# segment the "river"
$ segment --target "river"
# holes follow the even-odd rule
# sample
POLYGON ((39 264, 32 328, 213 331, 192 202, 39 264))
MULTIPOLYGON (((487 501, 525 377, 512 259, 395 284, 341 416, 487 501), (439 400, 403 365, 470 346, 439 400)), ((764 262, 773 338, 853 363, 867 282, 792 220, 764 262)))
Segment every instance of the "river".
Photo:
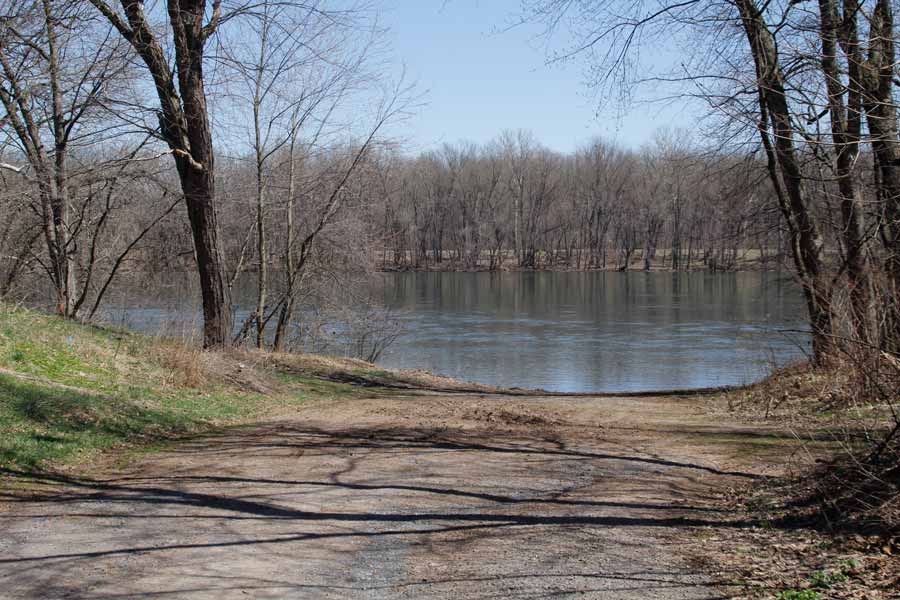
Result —
MULTIPOLYGON (((376 276, 376 296, 402 323, 404 333, 377 361, 387 367, 425 370, 480 383, 570 392, 660 390, 742 384, 758 380, 777 366, 804 358, 809 338, 802 333, 804 309, 800 292, 786 275, 773 273, 513 272, 509 273, 387 273, 376 276)), ((178 323, 172 312, 186 310, 169 302, 123 300, 107 314, 110 320, 145 331, 158 330, 163 322, 178 323)))

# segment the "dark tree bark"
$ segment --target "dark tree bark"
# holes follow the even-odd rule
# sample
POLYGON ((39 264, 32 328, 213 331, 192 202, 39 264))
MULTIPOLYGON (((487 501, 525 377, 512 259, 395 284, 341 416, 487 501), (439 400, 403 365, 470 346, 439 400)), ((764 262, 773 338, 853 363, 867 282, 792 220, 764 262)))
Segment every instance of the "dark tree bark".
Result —
POLYGON ((137 52, 153 78, 160 106, 160 135, 172 151, 184 196, 194 244, 201 290, 204 320, 204 346, 208 348, 224 347, 230 344, 231 311, 226 292, 223 260, 219 245, 215 195, 214 156, 205 91, 203 67, 205 44, 217 27, 220 17, 220 0, 214 0, 211 19, 204 25, 207 0, 168 0, 167 5, 175 52, 175 73, 170 67, 160 42, 152 30, 139 0, 120 0, 124 18, 103 0, 90 0, 137 52))
POLYGON ((859 154, 862 112, 860 82, 860 63, 856 26, 855 5, 841 19, 835 0, 819 0, 820 14, 820 33, 822 44, 821 66, 825 79, 828 98, 832 136, 836 154, 835 163, 837 182, 841 198, 842 236, 846 254, 844 259, 849 287, 854 333, 860 341, 867 342, 869 338, 867 325, 869 309, 868 276, 860 190, 856 179, 855 168, 859 154), (848 84, 843 83, 838 58, 838 42, 847 56, 848 84), (847 103, 844 99, 846 89, 847 103))
POLYGON ((900 351, 900 243, 900 140, 898 136, 897 109, 893 97, 895 59, 894 38, 894 24, 891 3, 887 0, 878 0, 869 20, 870 26, 868 45, 868 55, 862 63, 860 74, 863 90, 863 104, 876 163, 879 198, 881 205, 881 235, 886 255, 884 263, 888 279, 888 288, 882 295, 887 302, 884 337, 887 349, 895 352, 900 351))
MULTIPOLYGON (((754 0, 736 0, 755 65, 761 110, 771 123, 774 144, 769 144, 767 150, 776 163, 780 176, 775 171, 774 165, 769 169, 773 184, 780 193, 781 208, 791 233, 794 260, 808 309, 811 328, 814 362, 821 364, 829 353, 832 329, 829 293, 822 276, 822 238, 805 196, 801 166, 794 144, 795 131, 792 126, 784 79, 774 38, 754 0)), ((761 124, 766 127, 765 138, 768 138, 768 125, 761 124)))
POLYGON ((884 194, 883 203, 883 227, 886 247, 890 254, 888 258, 888 270, 896 277, 900 277, 900 140, 898 136, 897 109, 893 99, 893 71, 895 67, 894 24, 890 1, 878 0, 870 19, 871 23, 868 58, 863 65, 861 78, 864 88, 864 105, 884 194))

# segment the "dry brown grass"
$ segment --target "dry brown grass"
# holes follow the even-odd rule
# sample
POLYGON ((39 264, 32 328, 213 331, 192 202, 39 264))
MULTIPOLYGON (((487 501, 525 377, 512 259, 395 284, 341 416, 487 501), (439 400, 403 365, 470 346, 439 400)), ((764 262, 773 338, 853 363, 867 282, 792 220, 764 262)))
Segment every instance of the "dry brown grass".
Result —
POLYGON ((167 370, 170 378, 166 383, 185 388, 198 388, 207 384, 211 378, 206 366, 205 354, 199 345, 190 340, 175 338, 155 338, 148 351, 150 359, 167 370))
POLYGON ((785 421, 807 420, 812 416, 818 421, 831 410, 848 407, 847 399, 851 396, 854 383, 852 369, 836 365, 827 369, 816 369, 805 363, 799 363, 776 370, 770 376, 756 384, 722 396, 727 402, 729 410, 742 413, 746 416, 757 419, 785 421))
POLYGON ((266 353, 253 350, 232 349, 227 351, 217 352, 203 350, 199 344, 190 339, 178 338, 156 338, 149 351, 149 359, 164 368, 170 375, 169 384, 180 387, 196 389, 215 384, 226 384, 242 391, 269 395, 277 392, 280 388, 271 365, 271 361, 266 353))
POLYGON ((375 365, 358 359, 307 354, 301 353, 260 353, 260 359, 268 365, 288 366, 296 370, 314 373, 329 373, 345 371, 349 372, 354 370, 367 371, 378 369, 375 365))
POLYGON ((237 388, 245 391, 269 395, 276 393, 281 389, 275 372, 267 367, 267 353, 255 350, 232 349, 226 352, 207 352, 203 354, 205 372, 217 380, 224 381, 237 388))
POLYGON ((900 532, 900 437, 896 436, 898 398, 900 394, 900 371, 892 360, 874 352, 869 354, 843 352, 831 359, 827 367, 816 369, 806 365, 796 365, 779 371, 758 384, 722 397, 729 410, 741 413, 743 417, 788 427, 799 439, 810 441, 804 464, 792 465, 795 475, 779 482, 770 490, 760 490, 761 494, 781 497, 787 518, 816 522, 833 529, 856 529, 896 535, 900 532), (824 456, 813 451, 812 444, 826 440, 832 451, 824 456))

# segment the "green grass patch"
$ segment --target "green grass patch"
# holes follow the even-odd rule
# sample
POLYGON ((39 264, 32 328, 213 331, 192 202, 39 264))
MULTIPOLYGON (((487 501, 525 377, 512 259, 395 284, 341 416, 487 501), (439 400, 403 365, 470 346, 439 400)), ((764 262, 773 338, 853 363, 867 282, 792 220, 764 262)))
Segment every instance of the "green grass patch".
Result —
POLYGON ((779 592, 776 596, 776 600, 820 600, 822 597, 819 592, 811 589, 803 589, 799 590, 795 589, 790 589, 779 592))
POLYGON ((121 446, 151 443, 250 419, 278 406, 302 404, 305 398, 302 394, 285 394, 276 398, 226 389, 214 390, 179 390, 146 388, 129 386, 114 394, 83 392, 0 374, 0 466, 13 469, 39 470, 57 463, 68 463, 87 458, 99 451, 121 446))
POLYGON ((280 382, 295 389, 295 392, 310 398, 322 397, 350 399, 369 395, 364 388, 360 388, 349 384, 333 381, 313 376, 279 372, 275 375, 280 382))
POLYGON ((813 572, 808 578, 805 585, 809 586, 801 589, 789 589, 779 592, 776 596, 776 600, 818 600, 823 598, 821 590, 829 590, 833 585, 844 583, 849 580, 849 574, 860 567, 855 560, 847 560, 842 563, 839 569, 829 571, 821 570, 813 572))
POLYGON ((221 373, 247 373, 247 366, 225 355, 205 355, 176 341, 81 325, 41 313, 0 305, 0 468, 15 471, 40 471, 64 465, 87 464, 96 453, 115 448, 154 449, 175 438, 250 421, 298 407, 313 398, 353 398, 364 392, 352 386, 308 376, 267 373, 249 368, 254 381, 273 384, 261 392, 221 373))
POLYGON ((828 589, 834 584, 846 582, 848 579, 848 575, 840 571, 833 572, 817 571, 810 576, 809 581, 814 588, 824 589, 828 589))
POLYGON ((7 468, 28 469, 39 469, 51 462, 65 462, 77 456, 108 448, 128 440, 189 432, 195 422, 188 414, 141 406, 125 397, 112 397, 55 388, 0 375, 0 429, 3 433, 0 443, 0 464, 7 468))

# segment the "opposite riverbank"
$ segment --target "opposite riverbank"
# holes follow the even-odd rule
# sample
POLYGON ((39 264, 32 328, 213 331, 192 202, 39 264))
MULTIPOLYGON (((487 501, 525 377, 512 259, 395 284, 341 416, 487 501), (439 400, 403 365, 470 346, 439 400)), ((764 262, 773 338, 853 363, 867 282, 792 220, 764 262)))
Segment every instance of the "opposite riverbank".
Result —
POLYGON ((471 257, 461 258, 456 253, 445 251, 439 261, 434 253, 415 259, 408 253, 404 256, 385 255, 379 252, 374 256, 374 267, 381 272, 587 272, 595 271, 606 272, 640 271, 663 272, 735 272, 782 271, 786 263, 785 258, 772 251, 764 254, 757 249, 741 249, 725 254, 686 256, 677 261, 677 268, 673 268, 671 252, 665 249, 657 250, 649 261, 645 261, 642 250, 637 249, 626 260, 613 251, 605 257, 591 257, 589 253, 576 253, 571 256, 561 256, 543 252, 537 253, 533 264, 522 266, 511 251, 501 255, 484 255, 474 262, 471 257))

